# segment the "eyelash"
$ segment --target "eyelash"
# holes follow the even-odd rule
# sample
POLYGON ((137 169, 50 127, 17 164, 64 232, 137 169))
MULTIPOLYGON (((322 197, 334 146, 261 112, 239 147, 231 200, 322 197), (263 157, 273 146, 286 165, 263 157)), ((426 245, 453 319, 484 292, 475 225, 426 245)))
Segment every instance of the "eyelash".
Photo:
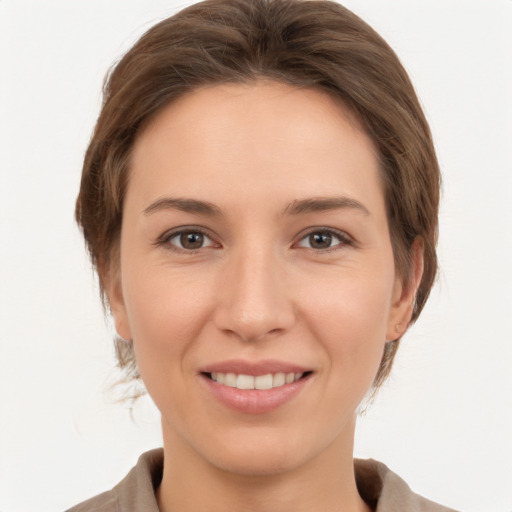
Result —
POLYGON ((334 245, 327 248, 322 249, 318 249, 311 247, 307 247, 307 248, 316 252, 317 253, 329 253, 333 251, 339 250, 346 246, 353 246, 354 242, 352 238, 344 232, 330 228, 322 227, 316 227, 309 230, 299 239, 299 243, 305 240, 312 235, 318 234, 323 235, 328 235, 334 238, 339 242, 334 245))
POLYGON ((157 240, 156 245, 165 247, 168 250, 175 252, 190 254, 196 254, 199 250, 211 247, 219 246, 221 245, 216 243, 207 231, 199 227, 190 226, 190 227, 176 229, 170 232, 165 233, 157 240), (197 249, 188 249, 180 247, 170 243, 172 239, 187 234, 200 234, 211 242, 211 245, 200 247, 197 249))
MULTIPOLYGON (((207 231, 199 227, 192 226, 185 228, 179 228, 172 231, 164 233, 157 241, 155 245, 163 246, 170 251, 191 254, 195 254, 202 249, 213 247, 216 248, 220 247, 220 244, 216 243, 207 231), (188 234, 200 234, 211 242, 209 245, 200 247, 196 249, 187 249, 171 243, 172 239, 188 234)), ((316 227, 311 229, 301 236, 295 246, 303 247, 318 253, 329 253, 340 249, 346 246, 353 246, 354 242, 352 238, 342 231, 324 227, 316 227), (334 245, 326 248, 318 248, 302 246, 299 244, 315 233, 317 235, 328 235, 334 238, 339 242, 334 245)))

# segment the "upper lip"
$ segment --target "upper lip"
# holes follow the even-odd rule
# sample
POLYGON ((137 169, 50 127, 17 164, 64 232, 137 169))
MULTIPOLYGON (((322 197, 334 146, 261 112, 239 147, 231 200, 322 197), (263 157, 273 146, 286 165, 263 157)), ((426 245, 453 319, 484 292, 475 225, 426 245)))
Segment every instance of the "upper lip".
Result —
POLYGON ((252 376, 256 376, 279 373, 303 373, 312 370, 302 366, 292 363, 275 360, 247 361, 248 360, 227 360, 229 361, 216 362, 205 366, 199 369, 200 373, 231 373, 248 375, 252 376))

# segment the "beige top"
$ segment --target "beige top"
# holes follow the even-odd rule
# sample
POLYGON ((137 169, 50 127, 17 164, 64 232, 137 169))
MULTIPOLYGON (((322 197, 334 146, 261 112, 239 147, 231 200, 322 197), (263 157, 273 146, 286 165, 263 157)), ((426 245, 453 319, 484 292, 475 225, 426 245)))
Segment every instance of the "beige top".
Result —
MULTIPOLYGON (((159 512, 155 494, 155 490, 161 481, 163 465, 163 449, 157 449, 145 453, 140 457, 136 465, 121 482, 111 490, 90 499, 68 510, 68 512, 159 512)), ((455 511, 432 502, 412 492, 406 483, 383 464, 373 460, 355 460, 357 486, 362 498, 378 512, 455 512, 455 511)))

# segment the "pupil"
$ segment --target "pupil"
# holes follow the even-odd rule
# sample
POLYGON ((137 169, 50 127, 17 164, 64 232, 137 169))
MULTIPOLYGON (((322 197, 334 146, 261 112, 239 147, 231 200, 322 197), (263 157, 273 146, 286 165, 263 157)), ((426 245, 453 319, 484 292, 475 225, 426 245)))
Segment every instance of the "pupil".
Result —
POLYGON ((319 249, 326 248, 330 247, 332 240, 332 236, 328 233, 317 233, 310 235, 310 243, 312 248, 319 249))
POLYGON ((186 249, 197 249, 202 247, 204 239, 204 236, 200 233, 185 233, 181 235, 180 240, 181 245, 186 249))

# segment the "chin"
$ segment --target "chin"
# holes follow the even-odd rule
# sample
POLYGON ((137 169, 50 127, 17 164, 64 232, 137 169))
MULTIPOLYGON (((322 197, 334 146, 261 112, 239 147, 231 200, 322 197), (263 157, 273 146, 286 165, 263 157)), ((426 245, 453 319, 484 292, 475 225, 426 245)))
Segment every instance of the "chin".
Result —
POLYGON ((210 463, 219 469, 234 474, 258 477, 272 476, 294 471, 323 452, 329 443, 320 444, 315 436, 309 436, 299 432, 281 432, 277 433, 272 429, 266 432, 242 432, 242 428, 230 435, 225 435, 215 443, 208 446, 209 455, 203 451, 210 463))
POLYGON ((298 467, 304 462, 298 453, 288 453, 288 450, 277 450, 273 448, 256 449, 254 450, 230 451, 215 458, 211 461, 217 468, 223 471, 243 476, 259 477, 274 476, 292 471, 298 467))

